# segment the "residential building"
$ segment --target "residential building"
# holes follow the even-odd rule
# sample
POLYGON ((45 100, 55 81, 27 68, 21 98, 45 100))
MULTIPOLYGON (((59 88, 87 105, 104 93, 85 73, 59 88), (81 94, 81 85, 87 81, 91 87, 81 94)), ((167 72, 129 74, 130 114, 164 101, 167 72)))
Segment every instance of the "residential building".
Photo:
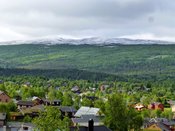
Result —
POLYGON ((0 127, 4 126, 6 123, 7 116, 6 113, 0 113, 0 127))
POLYGON ((152 103, 148 105, 148 109, 157 110, 165 111, 164 110, 164 105, 159 102, 155 102, 153 103, 152 103))
POLYGON ((17 102, 17 105, 18 109, 27 108, 32 107, 36 104, 32 101, 23 101, 21 100, 17 102))
POLYGON ((0 102, 7 103, 11 101, 11 99, 5 92, 1 91, 0 92, 0 102))
POLYGON ((95 108, 82 106, 76 113, 74 116, 77 117, 81 117, 83 115, 90 115, 99 116, 99 111, 100 109, 99 108, 95 108))
POLYGON ((92 115, 83 115, 79 118, 72 118, 72 122, 74 126, 88 126, 88 121, 91 119, 93 119, 95 127, 96 126, 98 126, 103 124, 102 120, 101 122, 101 117, 92 115))

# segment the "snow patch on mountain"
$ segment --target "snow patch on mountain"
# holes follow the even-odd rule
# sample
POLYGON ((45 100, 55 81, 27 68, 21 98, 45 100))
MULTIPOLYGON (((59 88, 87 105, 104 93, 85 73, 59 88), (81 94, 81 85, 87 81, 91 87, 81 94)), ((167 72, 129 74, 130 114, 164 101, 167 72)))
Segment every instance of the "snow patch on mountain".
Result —
POLYGON ((129 45, 146 44, 175 44, 174 42, 163 41, 159 40, 148 40, 136 39, 120 38, 106 38, 94 37, 88 38, 76 39, 70 38, 72 39, 57 37, 55 38, 44 38, 40 39, 28 40, 14 41, 0 42, 0 45, 11 45, 28 44, 38 44, 51 45, 62 44, 79 45, 87 44, 90 45, 111 45, 120 44, 129 45))

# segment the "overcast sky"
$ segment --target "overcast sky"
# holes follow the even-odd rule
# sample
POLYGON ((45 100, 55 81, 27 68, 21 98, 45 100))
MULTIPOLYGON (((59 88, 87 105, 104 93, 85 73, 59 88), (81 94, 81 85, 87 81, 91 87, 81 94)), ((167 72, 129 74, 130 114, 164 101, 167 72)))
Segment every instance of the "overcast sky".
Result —
POLYGON ((141 39, 155 39, 168 40, 175 41, 175 0, 0 0, 0 41, 19 40, 44 37, 49 36, 59 36, 80 38, 83 37, 89 37, 93 36, 97 37, 123 37, 141 39))

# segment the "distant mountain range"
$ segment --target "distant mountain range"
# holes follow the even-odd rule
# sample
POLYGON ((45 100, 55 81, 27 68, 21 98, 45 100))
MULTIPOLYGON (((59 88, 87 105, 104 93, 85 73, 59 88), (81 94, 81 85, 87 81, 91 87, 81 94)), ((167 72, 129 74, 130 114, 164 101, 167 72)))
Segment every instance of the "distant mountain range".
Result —
POLYGON ((40 44, 51 45, 62 44, 79 45, 85 44, 92 45, 110 45, 121 44, 128 45, 149 44, 174 44, 174 42, 163 41, 157 40, 146 40, 138 39, 132 40, 134 39, 120 38, 107 38, 93 37, 89 38, 75 39, 70 39, 58 37, 53 37, 55 38, 44 38, 40 39, 28 40, 14 41, 0 42, 0 45, 11 45, 28 44, 40 44))

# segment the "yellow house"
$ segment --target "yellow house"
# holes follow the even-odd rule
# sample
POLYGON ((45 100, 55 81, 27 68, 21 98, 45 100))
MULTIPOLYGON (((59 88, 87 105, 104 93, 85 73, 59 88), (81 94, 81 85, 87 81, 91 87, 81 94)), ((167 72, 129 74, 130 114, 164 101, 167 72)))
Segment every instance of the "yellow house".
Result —
POLYGON ((171 129, 163 124, 159 123, 155 123, 145 128, 144 129, 143 131, 171 131, 171 129))
POLYGON ((152 124, 152 125, 144 129, 144 131, 161 131, 163 130, 159 127, 158 126, 157 124, 152 124))

